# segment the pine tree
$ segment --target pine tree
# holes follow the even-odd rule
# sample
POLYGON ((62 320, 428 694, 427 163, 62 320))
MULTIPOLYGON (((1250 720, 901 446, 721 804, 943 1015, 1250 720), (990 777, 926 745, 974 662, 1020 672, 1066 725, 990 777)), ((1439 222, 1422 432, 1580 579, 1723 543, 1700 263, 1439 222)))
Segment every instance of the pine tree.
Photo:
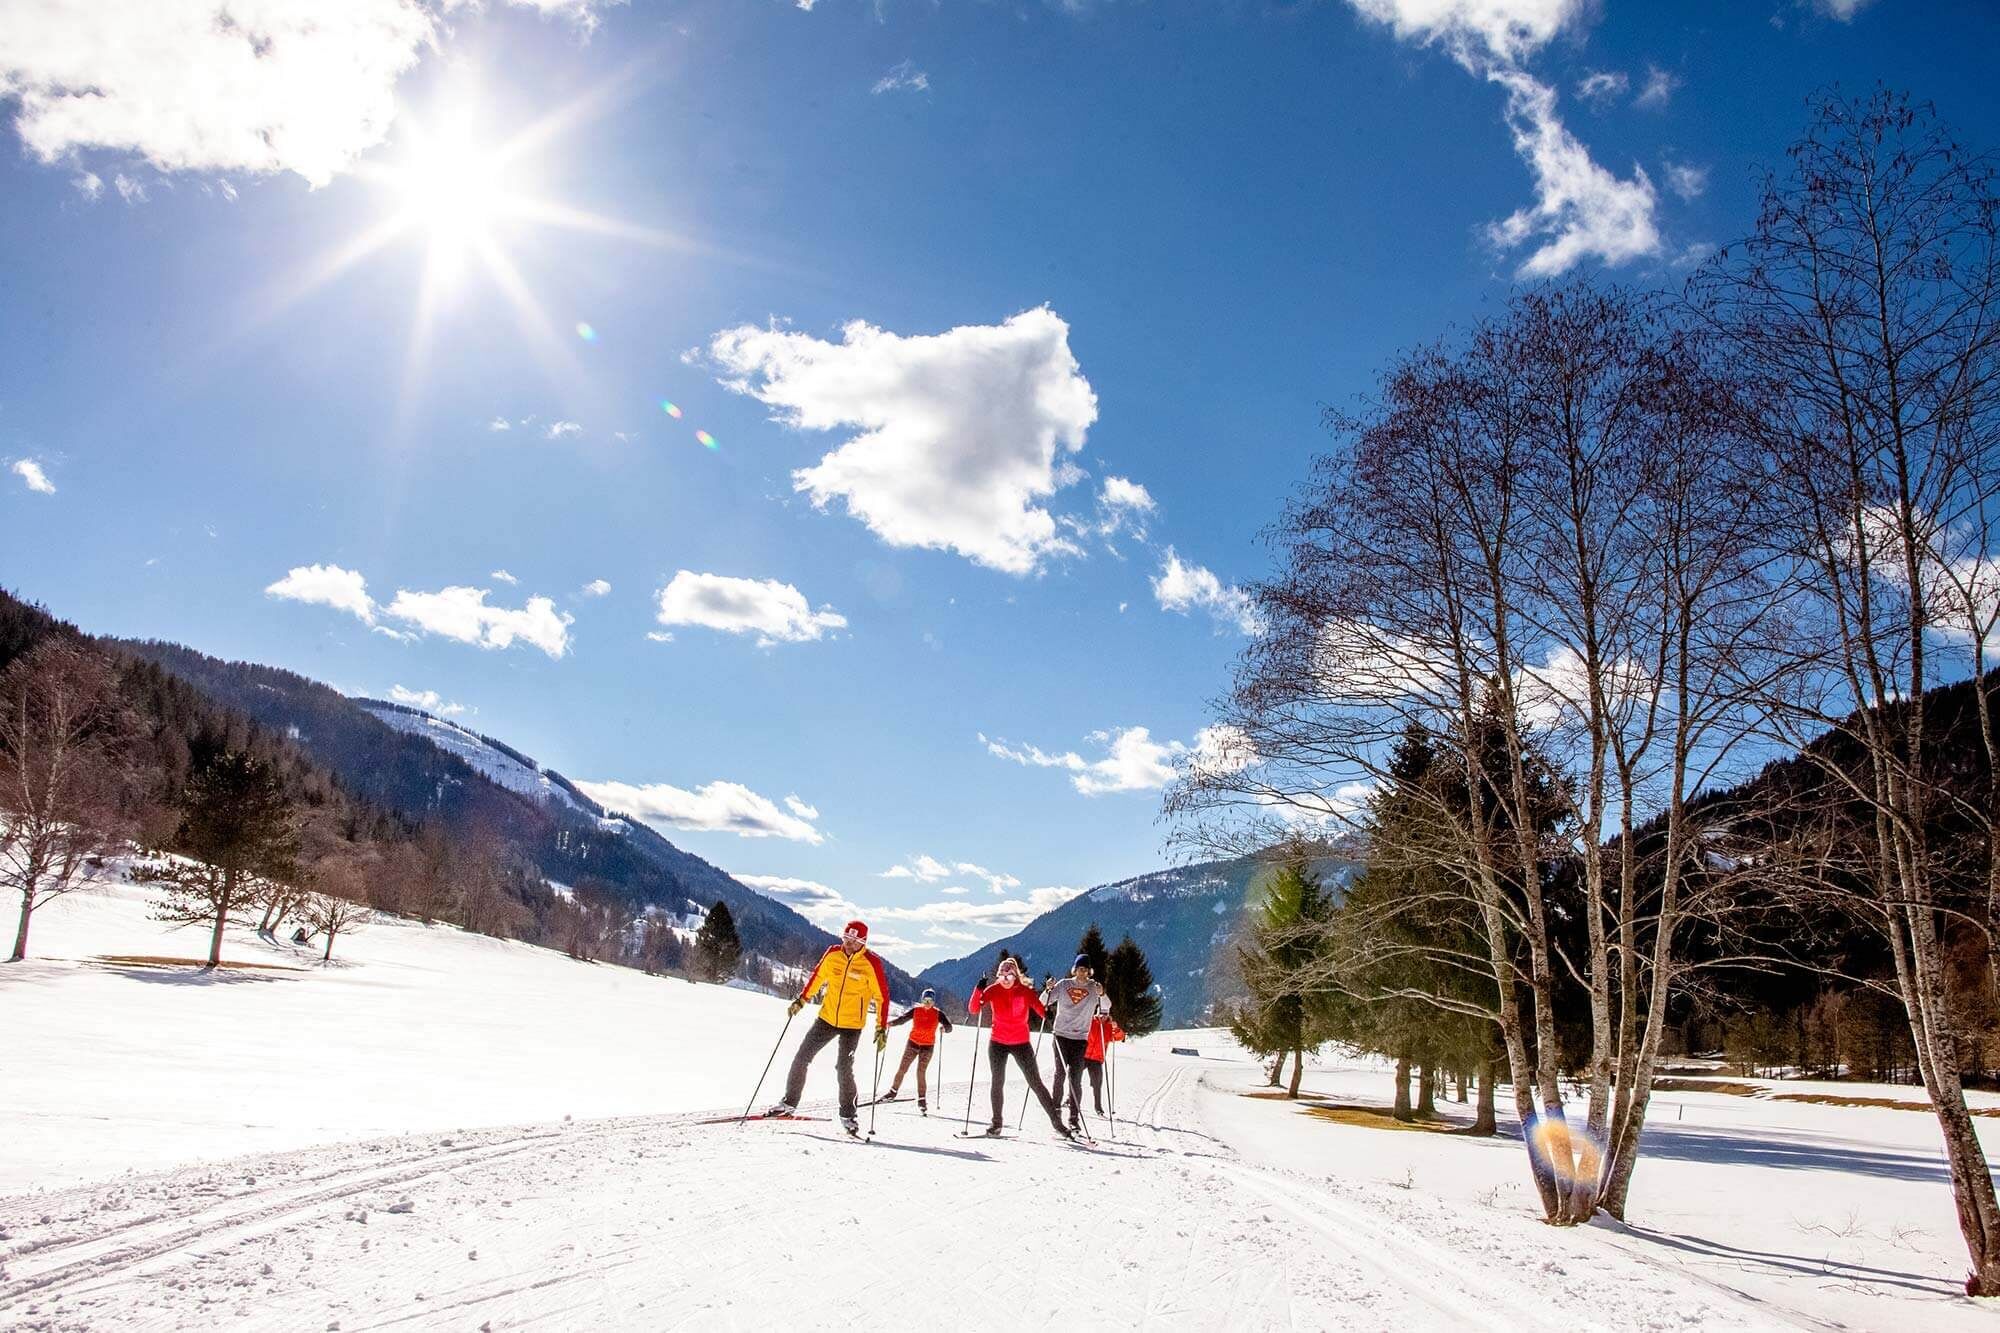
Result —
POLYGON ((1161 1021, 1162 1005, 1144 953, 1128 934, 1107 958, 1106 988, 1111 998, 1113 1019, 1131 1036, 1143 1036, 1158 1030, 1161 1021))
POLYGON ((1324 926, 1333 909, 1304 847, 1292 847, 1269 879, 1251 924, 1248 943, 1239 950, 1242 974, 1251 994, 1250 1006, 1234 1015, 1229 1026, 1240 1042, 1255 1054, 1274 1058, 1273 1083, 1287 1053, 1294 1060, 1288 1093, 1297 1097, 1306 1049, 1316 1049, 1324 1037, 1319 994, 1325 990, 1326 981, 1313 973, 1329 948, 1324 926))
POLYGON ((152 878, 165 886, 166 897, 156 904, 155 918, 169 923, 210 925, 212 931, 207 967, 219 966, 224 925, 259 901, 263 882, 275 879, 289 881, 297 879, 298 834, 292 804, 273 765, 238 749, 222 753, 199 770, 184 790, 179 803, 180 819, 172 849, 188 859, 156 869, 152 878))
POLYGON ((733 973, 743 950, 730 910, 726 902, 718 900, 708 912, 695 941, 698 969, 705 979, 714 982, 725 980, 733 973))
POLYGON ((1094 921, 1079 940, 1076 952, 1088 959, 1093 977, 1102 984, 1107 983, 1109 974, 1108 953, 1098 926, 1094 921))

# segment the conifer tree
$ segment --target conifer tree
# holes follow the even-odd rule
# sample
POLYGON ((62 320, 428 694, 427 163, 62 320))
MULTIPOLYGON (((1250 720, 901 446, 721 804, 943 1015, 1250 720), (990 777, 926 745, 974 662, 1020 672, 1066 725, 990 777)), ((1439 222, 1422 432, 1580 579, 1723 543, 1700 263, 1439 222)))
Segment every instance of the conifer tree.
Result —
POLYGON ((1307 848, 1289 847, 1282 862, 1270 876, 1250 927, 1248 944, 1239 949, 1242 973, 1251 995, 1248 1012, 1240 1013, 1230 1026, 1240 1042, 1259 1055, 1275 1057, 1273 1084, 1287 1054, 1294 1060, 1288 1094, 1298 1096, 1305 1050, 1317 1048, 1324 1036, 1319 992, 1324 988, 1314 980, 1314 967, 1327 949, 1326 922, 1333 908, 1312 865, 1307 848))
POLYGON ((1111 998, 1113 1019, 1131 1036, 1143 1036, 1158 1030, 1161 1021, 1162 1005, 1144 953, 1128 933, 1107 959, 1106 989, 1111 998))
POLYGON ((209 967, 219 966, 224 925, 259 901, 264 880, 294 880, 298 874, 298 838, 293 807, 273 765, 238 749, 220 754, 197 772, 184 790, 179 803, 180 819, 172 849, 188 859, 156 869, 153 878, 164 885, 166 896, 156 905, 155 918, 169 923, 210 925, 209 967))
POLYGON ((1102 984, 1106 982, 1109 974, 1108 953, 1098 926, 1094 921, 1080 938, 1076 953, 1087 958, 1094 978, 1102 984))
POLYGON ((742 953, 742 945, 727 903, 718 900, 709 911, 696 938, 697 967, 704 979, 714 982, 725 980, 733 973, 742 953))

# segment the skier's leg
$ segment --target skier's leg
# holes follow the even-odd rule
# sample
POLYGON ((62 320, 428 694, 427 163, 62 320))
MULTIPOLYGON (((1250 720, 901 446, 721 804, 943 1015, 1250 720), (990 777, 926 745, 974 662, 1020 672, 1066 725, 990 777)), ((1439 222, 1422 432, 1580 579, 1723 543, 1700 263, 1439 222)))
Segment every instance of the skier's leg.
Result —
POLYGON ((1004 1083, 1007 1057, 1010 1051, 1025 1051, 1026 1047, 1008 1047, 992 1041, 989 1045, 990 1097, 991 1101, 991 1127, 997 1130, 1004 1122, 1004 1083))
POLYGON ((1086 1044, 1085 1039, 1065 1037, 1058 1035, 1056 1040, 1062 1059, 1062 1066, 1066 1075, 1067 1089, 1066 1105, 1073 1125, 1080 1121, 1081 1092, 1084 1061, 1083 1054, 1086 1044))
POLYGON ((927 1071, 933 1055, 934 1047, 916 1047, 916 1083, 919 1103, 927 1102, 927 1071))
MULTIPOLYGON (((928 1057, 928 1050, 909 1043, 906 1047, 891 1083, 891 1087, 887 1096, 892 1098, 898 1095, 901 1082, 918 1056, 918 1052, 922 1051, 926 1062, 928 1057)), ((920 1065, 918 1082, 920 1094, 923 1086, 922 1074, 920 1065)))
POLYGON ((862 1033, 861 1028, 838 1030, 839 1043, 836 1060, 841 1118, 845 1121, 852 1121, 856 1118, 858 1097, 853 1061, 862 1033))
POLYGON ((1103 1099, 1104 1066, 1102 1061, 1087 1061, 1086 1066, 1090 1081, 1095 1112, 1099 1116, 1105 1115, 1103 1099))
POLYGON ((783 1104, 796 1109, 802 1098, 810 1064, 827 1043, 837 1035, 837 1030, 823 1019, 816 1019, 804 1038, 794 1057, 788 1077, 783 1104))
POLYGON ((1064 1129, 1056 1101, 1042 1080, 1030 1047, 1024 1044, 1011 1049, 1033 1094, 1059 1133, 1064 1129))

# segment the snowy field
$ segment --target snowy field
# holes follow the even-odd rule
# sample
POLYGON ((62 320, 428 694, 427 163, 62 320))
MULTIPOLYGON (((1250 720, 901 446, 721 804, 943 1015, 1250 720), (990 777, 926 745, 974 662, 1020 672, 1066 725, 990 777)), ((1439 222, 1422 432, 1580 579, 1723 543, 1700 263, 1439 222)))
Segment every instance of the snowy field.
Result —
MULTIPOLYGON (((141 891, 122 887, 58 902, 36 918, 33 961, 0 967, 0 1328, 767 1328, 843 1318, 925 1328, 1078 1327, 1186 1329, 1986 1329, 1997 1315, 1955 1296, 1961 1253, 1933 1124, 1928 1115, 1699 1093, 1662 1093, 1632 1199, 1633 1226, 1554 1231, 1534 1220, 1519 1142, 1336 1124, 1299 1106, 1248 1097, 1258 1072, 1214 1033, 1162 1034, 1120 1052, 1117 1127, 1095 1121, 1096 1152, 1060 1145, 1043 1124, 1002 1142, 957 1139, 972 1051, 962 1034, 945 1038, 930 1119, 906 1103, 880 1109, 875 1143, 849 1143, 827 1121, 703 1126, 700 1117, 739 1110, 784 1021, 782 1002, 750 992, 658 979, 436 927, 382 920, 342 943, 328 969, 301 952, 233 933, 224 957, 294 969, 199 974, 93 961, 110 955, 195 955, 202 941, 146 921, 141 891)), ((1368 1063, 1329 1061, 1308 1070, 1308 1090, 1338 1102, 1385 1102, 1388 1077, 1368 1063)), ((1913 1090, 1840 1086, 1839 1092, 1910 1101, 1913 1090)), ((808 1096, 832 1096, 828 1056, 808 1096)))

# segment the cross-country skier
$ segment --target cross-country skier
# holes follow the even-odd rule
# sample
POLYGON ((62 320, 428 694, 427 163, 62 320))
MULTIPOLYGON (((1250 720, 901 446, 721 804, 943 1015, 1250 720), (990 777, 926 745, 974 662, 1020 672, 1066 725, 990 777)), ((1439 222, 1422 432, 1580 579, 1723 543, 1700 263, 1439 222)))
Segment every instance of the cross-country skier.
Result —
POLYGON ((1059 1096, 1066 1076, 1067 1086, 1068 1128, 1077 1133, 1082 1129, 1080 1110, 1081 1085, 1090 1030, 1095 1017, 1109 1012, 1110 1002, 1103 986, 1093 979, 1089 956, 1078 954, 1069 977, 1050 980, 1041 997, 1044 1004, 1054 1003, 1053 1034, 1056 1048, 1055 1081, 1059 1096))
POLYGON ((899 1096, 900 1083, 914 1062, 916 1069, 917 1098, 920 1111, 927 1113, 927 1070, 933 1054, 938 1031, 951 1032, 952 1024, 935 1003, 935 991, 926 987, 917 1004, 890 1023, 891 1027, 909 1023, 913 1028, 888 1092, 882 1096, 881 1101, 895 1101, 899 1096))
POLYGON ((1109 1043, 1125 1040, 1126 1033, 1107 1012, 1099 1015, 1092 1020, 1084 1057, 1091 1084, 1095 1113, 1101 1117, 1105 1114, 1103 1095, 1105 1064, 1109 1043))
POLYGON ((1004 1126, 1004 1083, 1007 1060, 1015 1060, 1057 1134, 1066 1139, 1073 1135, 1062 1122, 1058 1106, 1038 1074, 1029 1037, 1028 1014, 1043 1017, 1047 1012, 1032 986, 1021 977, 1019 960, 1003 957, 997 968, 997 979, 990 984, 983 977, 969 999, 968 1012, 976 1017, 983 1008, 991 1012, 991 1034, 988 1051, 991 1079, 991 1121, 986 1134, 998 1137, 1004 1126))
POLYGON ((877 1014, 875 1045, 878 1051, 886 1049, 888 992, 883 965, 866 947, 867 927, 861 920, 847 922, 840 943, 829 947, 789 1010, 796 1015, 816 991, 822 995, 819 1016, 803 1040, 792 1063, 783 1099, 764 1113, 770 1116, 793 1115, 801 1101, 810 1063, 828 1043, 838 1040, 836 1063, 841 1123, 849 1134, 858 1134, 857 1093, 853 1062, 871 1003, 877 1014))

